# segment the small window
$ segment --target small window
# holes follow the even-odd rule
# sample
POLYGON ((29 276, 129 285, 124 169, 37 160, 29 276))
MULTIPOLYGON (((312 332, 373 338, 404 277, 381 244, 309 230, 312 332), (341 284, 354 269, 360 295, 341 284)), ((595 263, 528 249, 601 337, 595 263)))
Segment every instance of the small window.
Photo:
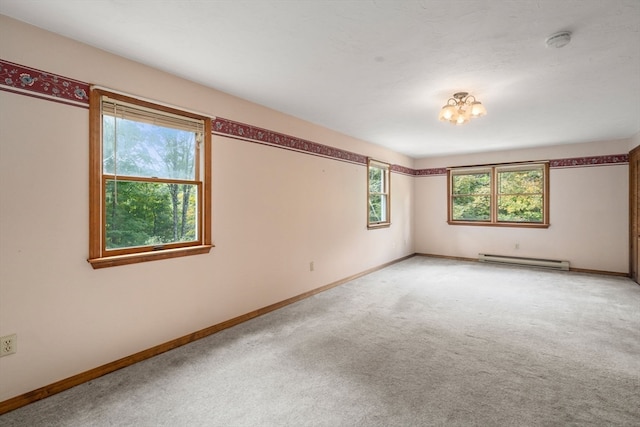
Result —
POLYGON ((211 247, 210 228, 210 210, 211 124, 208 118, 93 88, 91 94, 90 117, 91 134, 90 167, 90 263, 96 268, 209 252, 211 247))
POLYGON ((548 210, 548 163, 532 164, 503 165, 469 168, 453 168, 449 170, 449 224, 549 227, 548 210))
POLYGON ((368 173, 367 177, 368 199, 367 208, 368 228, 388 227, 390 224, 390 164, 368 159, 368 173))

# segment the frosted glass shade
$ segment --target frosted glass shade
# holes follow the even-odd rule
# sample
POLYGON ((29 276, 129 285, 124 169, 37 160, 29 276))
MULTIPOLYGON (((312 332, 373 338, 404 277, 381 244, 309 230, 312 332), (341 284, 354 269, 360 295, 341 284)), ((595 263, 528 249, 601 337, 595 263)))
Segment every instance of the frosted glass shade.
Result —
POLYGON ((456 107, 452 105, 445 105, 440 112, 439 119, 442 121, 449 121, 453 119, 457 114, 456 107))
POLYGON ((481 102, 476 101, 471 104, 471 115, 475 117, 478 117, 486 115, 486 109, 482 104, 481 102))

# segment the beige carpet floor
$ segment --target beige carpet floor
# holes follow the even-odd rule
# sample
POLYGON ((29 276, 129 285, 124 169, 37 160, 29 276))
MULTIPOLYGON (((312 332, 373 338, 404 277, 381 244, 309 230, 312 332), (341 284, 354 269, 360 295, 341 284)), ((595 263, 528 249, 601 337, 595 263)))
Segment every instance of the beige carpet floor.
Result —
POLYGON ((482 264, 421 257, 415 257, 300 302, 1 416, 0 426, 432 426, 640 426, 640 286, 625 278, 482 264))

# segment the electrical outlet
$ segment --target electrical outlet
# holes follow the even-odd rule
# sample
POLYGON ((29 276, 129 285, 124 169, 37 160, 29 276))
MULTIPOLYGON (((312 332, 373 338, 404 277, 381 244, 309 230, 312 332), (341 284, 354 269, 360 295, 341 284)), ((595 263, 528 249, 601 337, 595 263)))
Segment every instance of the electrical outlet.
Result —
POLYGON ((14 334, 6 336, 0 338, 0 357, 16 353, 17 347, 17 334, 14 334))

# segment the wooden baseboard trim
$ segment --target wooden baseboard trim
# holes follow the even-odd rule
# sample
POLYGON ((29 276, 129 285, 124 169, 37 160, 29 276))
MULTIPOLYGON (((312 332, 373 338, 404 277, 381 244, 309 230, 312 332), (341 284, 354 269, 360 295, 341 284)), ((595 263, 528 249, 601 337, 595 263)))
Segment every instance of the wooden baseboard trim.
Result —
MULTIPOLYGON (((586 273, 590 274, 605 275, 623 277, 630 277, 630 274, 626 273, 598 270, 578 268, 574 268, 570 267, 568 271, 575 272, 586 273)), ((472 262, 478 262, 478 259, 474 258, 458 257, 441 255, 422 253, 417 253, 414 255, 420 256, 453 260, 472 262)))
POLYGON ((597 270, 569 267, 569 271, 574 272, 585 273, 589 274, 604 275, 610 276, 625 277, 629 278, 630 274, 626 273, 597 270))
POLYGON ((4 401, 0 402, 0 415, 27 405, 107 374, 195 341, 244 322, 310 297, 358 278, 415 256, 415 253, 407 256, 391 261, 337 281, 287 299, 192 333, 184 336, 139 352, 51 384, 4 401))
POLYGON ((452 260, 471 262, 476 262, 479 260, 476 258, 459 257, 442 255, 423 253, 416 253, 417 256, 445 259, 452 260))

